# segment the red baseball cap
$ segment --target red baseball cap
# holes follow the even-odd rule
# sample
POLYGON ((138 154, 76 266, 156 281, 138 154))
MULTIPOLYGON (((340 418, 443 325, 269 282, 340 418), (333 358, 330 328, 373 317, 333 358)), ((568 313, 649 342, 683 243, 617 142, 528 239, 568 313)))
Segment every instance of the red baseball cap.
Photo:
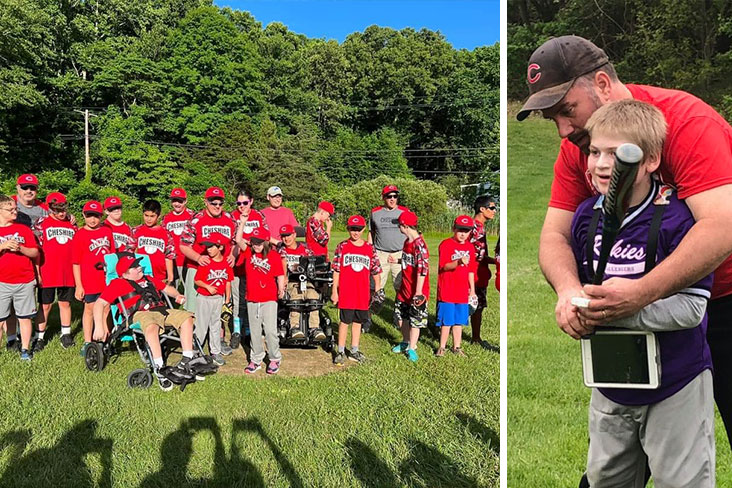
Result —
POLYGON ((390 193, 399 193, 399 188, 395 185, 386 185, 382 190, 382 197, 390 193))
POLYGON ((45 201, 47 205, 54 204, 62 204, 67 202, 66 198, 62 193, 58 192, 53 192, 48 194, 45 201))
POLYGON ((104 209, 107 210, 111 208, 121 208, 122 204, 121 200, 117 197, 116 196, 112 196, 105 199, 104 204, 104 209))
POLYGON ((227 237, 220 233, 213 233, 199 243, 204 246, 221 245, 225 245, 231 241, 227 237))
POLYGON ((36 176, 32 174, 23 174, 18 178, 17 183, 19 185, 33 185, 38 186, 39 182, 36 176))
POLYGON ((270 240, 270 232, 266 229, 262 227, 258 227, 253 229, 251 233, 249 238, 252 243, 259 243, 270 240))
POLYGON ((86 202, 82 210, 84 214, 89 213, 95 213, 101 215, 102 213, 102 205, 99 201, 91 200, 86 202))
POLYGON ((333 204, 327 201, 323 201, 319 203, 318 208, 323 210, 327 212, 331 215, 334 215, 335 211, 334 206, 333 204))
POLYGON ((115 269, 120 278, 125 272, 134 267, 138 266, 143 258, 141 257, 136 257, 130 253, 124 253, 120 255, 117 265, 115 269))
POLYGON ((416 214, 410 211, 403 211, 397 220, 398 224, 409 226, 417 226, 418 222, 418 218, 416 214))
POLYGON ((184 188, 175 188, 171 190, 170 197, 171 199, 175 198, 182 199, 187 199, 187 194, 184 188))
POLYGON ((284 225, 280 227, 279 232, 280 236, 295 234, 295 230, 293 226, 289 224, 284 224, 284 225))
POLYGON ((472 230, 474 225, 474 221, 470 216, 466 215, 461 215, 455 218, 453 226, 454 228, 459 229, 472 230))
POLYGON ((353 215, 348 218, 347 222, 347 226, 348 228, 353 227, 357 227, 364 228, 366 225, 365 219, 362 216, 358 215, 353 215))
POLYGON ((222 199, 222 201, 225 197, 225 194, 223 190, 219 187, 212 187, 208 188, 205 194, 205 199, 222 199))

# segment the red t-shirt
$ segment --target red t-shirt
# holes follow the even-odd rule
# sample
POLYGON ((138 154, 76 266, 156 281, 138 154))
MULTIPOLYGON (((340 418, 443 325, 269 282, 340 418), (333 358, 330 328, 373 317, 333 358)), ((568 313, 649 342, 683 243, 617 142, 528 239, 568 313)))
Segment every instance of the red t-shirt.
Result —
POLYGON ((251 247, 247 247, 243 254, 244 255, 246 271, 246 298, 248 302, 260 302, 277 301, 278 297, 278 290, 276 281, 276 277, 284 275, 281 256, 274 249, 270 249, 266 257, 262 258, 262 255, 255 255, 252 251, 251 247))
POLYGON ((172 211, 165 215, 163 219, 162 224, 169 233, 173 241, 176 255, 175 262, 175 266, 182 266, 185 261, 185 257, 180 250, 180 240, 187 221, 191 219, 194 214, 194 212, 187 208, 180 214, 176 214, 172 211))
POLYGON ((42 288, 69 287, 75 286, 72 265, 72 241, 77 230, 76 226, 72 225, 67 219, 59 220, 49 215, 39 219, 34 227, 34 231, 39 241, 42 252, 40 263, 40 272, 42 284, 42 288))
POLYGON ((80 265, 82 285, 86 294, 99 294, 105 289, 105 273, 102 267, 105 255, 115 251, 114 240, 111 229, 105 225, 93 230, 82 228, 77 231, 72 241, 72 264, 80 265), (96 268, 100 262, 100 269, 96 268))
MULTIPOLYGON (((195 277, 195 281, 202 281, 215 287, 217 291, 216 295, 225 296, 226 283, 233 281, 233 269, 227 263, 225 259, 218 262, 212 260, 207 266, 198 266, 195 277)), ((199 294, 205 296, 213 296, 208 290, 202 287, 196 286, 196 289, 199 294)))
MULTIPOLYGON (((231 251, 235 236, 236 224, 228 212, 222 212, 219 217, 212 217, 205 211, 201 211, 196 214, 187 222, 181 237, 181 244, 191 246, 193 250, 200 254, 206 255, 205 248, 200 243, 206 239, 210 234, 219 233, 230 239, 230 243, 226 247, 224 251, 224 256, 228 256, 229 252, 231 251)), ((185 265, 188 268, 198 268, 197 263, 186 258, 185 265)))
POLYGON ((165 228, 159 225, 153 227, 149 227, 143 224, 136 227, 133 231, 133 240, 129 250, 140 254, 144 254, 150 256, 153 277, 165 282, 167 275, 166 259, 175 260, 175 250, 172 238, 165 228))
POLYGON ((131 227, 126 222, 119 225, 112 224, 109 220, 105 220, 103 224, 112 230, 115 248, 118 251, 128 251, 131 245, 133 240, 131 227))
MULTIPOLYGON (((126 280, 122 278, 116 278, 111 281, 101 294, 99 298, 104 300, 113 305, 117 299, 135 291, 131 284, 126 280)), ((167 286, 164 282, 153 277, 148 277, 153 286, 159 291, 161 291, 167 286)), ((124 306, 129 309, 132 306, 140 299, 140 295, 136 295, 124 301, 124 306)), ((148 282, 144 278, 137 282, 142 288, 148 287, 148 282)))
POLYGON ((429 279, 429 251, 421 234, 413 242, 405 241, 402 254, 402 276, 401 287, 397 294, 397 300, 402 302, 409 303, 416 294, 417 278, 424 275, 425 279, 421 294, 429 299, 430 292, 429 279))
MULTIPOLYGON (((269 230, 265 219, 262 213, 255 209, 251 209, 248 219, 244 226, 242 233, 243 238, 248 240, 252 231, 256 228, 262 227, 269 230)), ((240 253, 234 268, 234 272, 235 276, 243 276, 245 272, 244 258, 242 253, 240 253)), ((241 213, 239 210, 235 210, 232 214, 233 221, 234 220, 238 226, 241 213)))
POLYGON ((287 267, 290 268, 299 264, 301 256, 312 256, 313 254, 312 250, 306 245, 300 242, 296 242, 296 246, 295 249, 287 248, 284 244, 279 247, 278 251, 282 259, 284 259, 287 264, 287 267))
POLYGON ((306 224, 306 242, 312 251, 314 255, 318 256, 321 255, 328 257, 328 243, 330 238, 325 229, 324 223, 313 216, 309 218, 306 224))
POLYGON ((350 239, 340 243, 336 248, 332 263, 333 271, 339 273, 339 282, 338 293, 339 297, 338 308, 348 310, 369 310, 371 295, 370 286, 370 275, 380 274, 382 270, 374 248, 371 244, 364 242, 362 246, 357 246, 350 239))
POLYGON ((468 275, 475 272, 476 264, 474 246, 469 242, 460 243, 453 238, 448 238, 441 242, 439 246, 439 264, 437 300, 442 302, 460 304, 467 304, 469 299, 470 289, 468 279, 468 275), (459 264, 453 271, 443 271, 442 267, 448 263, 462 258, 464 256, 469 256, 469 261, 468 265, 459 264))
MULTIPOLYGON (((649 103, 657 107, 665 116, 668 126, 659 172, 663 182, 676 186, 680 200, 722 185, 732 183, 732 127, 711 107, 693 95, 684 92, 647 86, 627 84, 634 99, 649 103)), ((597 193, 587 172, 587 157, 572 143, 563 138, 554 168, 554 175, 549 206, 573 212, 582 201, 597 193)), ((728 257, 715 272, 711 298, 716 298, 732 293, 732 257, 728 257)))
MULTIPOLYGON (((19 252, 6 251, 0 251, 0 282, 8 284, 23 284, 35 281, 35 274, 33 262, 30 258, 19 252)), ((5 227, 0 227, 0 244, 9 240, 16 240, 18 243, 27 248, 38 248, 37 241, 30 228, 24 225, 16 223, 13 223, 5 227)))

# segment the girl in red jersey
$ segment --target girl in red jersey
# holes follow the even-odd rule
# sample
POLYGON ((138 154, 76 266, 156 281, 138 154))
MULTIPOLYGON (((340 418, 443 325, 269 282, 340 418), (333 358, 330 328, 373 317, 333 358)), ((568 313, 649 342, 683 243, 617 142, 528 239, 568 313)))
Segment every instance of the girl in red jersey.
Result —
POLYGON ((37 320, 38 337, 34 345, 34 353, 42 350, 46 344, 44 335, 48 316, 53 303, 58 296, 58 303, 61 327, 61 344, 65 349, 73 346, 74 342, 71 335, 71 311, 70 302, 74 295, 74 280, 72 262, 72 241, 78 228, 70 222, 67 216, 68 204, 65 196, 60 193, 50 193, 45 199, 50 211, 48 216, 39 218, 34 227, 34 231, 42 250, 41 260, 38 274, 40 278, 39 289, 39 302, 42 308, 37 320))
POLYGON ((250 235, 248 244, 242 237, 244 225, 237 225, 236 241, 243 253, 245 262, 247 311, 251 333, 251 352, 250 361, 244 372, 252 374, 259 370, 265 354, 262 336, 264 331, 269 358, 269 364, 266 371, 269 374, 276 374, 279 370, 281 359, 277 329, 277 300, 284 296, 284 272, 280 255, 270 247, 270 233, 262 227, 255 228, 250 235))
POLYGON ((453 229, 454 235, 441 243, 439 247, 439 267, 437 297, 437 326, 441 327, 440 340, 440 345, 435 355, 439 357, 444 356, 451 329, 453 337, 453 353, 464 356, 461 346, 462 328, 468 324, 470 300, 475 300, 475 248, 468 240, 474 225, 473 219, 465 214, 455 218, 453 229))
POLYGON ((382 270, 374 246, 361 239, 366 224, 365 219, 359 215, 350 216, 347 222, 349 239, 340 243, 336 248, 332 264, 333 270, 332 301, 340 309, 340 320, 338 338, 338 351, 334 358, 334 364, 342 366, 346 357, 345 346, 348 330, 348 326, 352 324, 351 335, 351 348, 347 355, 349 359, 361 363, 365 361, 365 356, 359 349, 361 326, 367 319, 371 296, 370 281, 370 276, 374 277, 376 289, 380 289, 380 274, 382 270))
POLYGON ((88 344, 92 341, 93 329, 93 312, 94 304, 101 294, 105 287, 104 256, 115 251, 114 240, 111 229, 102 225, 102 204, 97 201, 89 201, 84 205, 83 210, 85 225, 75 233, 72 243, 72 259, 74 279, 76 287, 75 294, 76 299, 84 302, 84 309, 82 319, 84 342, 82 349, 82 356, 88 344))
POLYGON ((147 200, 143 206, 143 223, 133 230, 133 239, 130 246, 129 251, 150 256, 153 277, 170 285, 174 280, 175 247, 169 232, 162 226, 158 224, 161 211, 161 204, 155 200, 147 200))

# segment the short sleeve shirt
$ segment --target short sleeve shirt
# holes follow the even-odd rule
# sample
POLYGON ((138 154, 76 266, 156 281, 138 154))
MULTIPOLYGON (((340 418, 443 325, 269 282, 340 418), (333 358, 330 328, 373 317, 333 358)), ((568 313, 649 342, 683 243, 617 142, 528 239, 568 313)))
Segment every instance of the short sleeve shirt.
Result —
POLYGON ((439 246, 439 266, 437 300, 442 302, 460 304, 468 304, 470 289, 468 278, 470 273, 475 273, 476 266, 474 246, 469 242, 459 243, 455 238, 448 238, 441 242, 439 246), (470 260, 467 265, 461 263, 454 269, 450 271, 443 271, 442 268, 449 262, 462 259, 466 255, 470 260))
POLYGON ((294 249, 287 248, 286 246, 282 245, 277 249, 282 258, 287 263, 287 267, 291 269, 293 267, 298 265, 302 256, 312 256, 313 254, 312 250, 306 245, 298 241, 294 249))
POLYGON ((34 227, 34 231, 39 241, 42 252, 40 268, 41 281, 44 288, 67 287, 75 287, 72 265, 72 241, 77 230, 76 226, 72 225, 68 220, 59 220, 51 216, 40 218, 34 227))
MULTIPOLYGON (((195 281, 202 281, 216 288, 216 295, 225 296, 226 288, 226 283, 233 281, 233 268, 227 264, 224 258, 222 261, 215 261, 211 260, 209 264, 205 266, 199 266, 196 271, 195 281)), ((208 290, 202 287, 196 286, 196 289, 199 294, 205 296, 213 296, 208 290)))
POLYGON ((380 274, 382 270, 374 247, 366 242, 359 246, 355 245, 350 239, 340 243, 336 248, 332 264, 333 270, 339 273, 338 308, 345 310, 369 310, 371 295, 370 276, 380 274))
POLYGON ((72 241, 72 263, 80 266, 82 285, 86 294, 99 294, 105 289, 105 274, 103 268, 104 256, 115 251, 114 240, 111 229, 103 225, 93 230, 82 228, 77 231, 72 241))
POLYGON ((244 252, 246 271, 246 298, 248 302, 260 302, 277 301, 278 297, 278 291, 276 277, 284 275, 281 256, 276 250, 270 249, 268 254, 265 256, 253 253, 252 248, 248 246, 244 252))
POLYGON ((402 206, 398 206, 392 210, 384 206, 372 208, 370 220, 370 230, 374 247, 379 251, 390 252, 401 251, 406 238, 399 230, 398 223, 395 223, 401 214, 409 208, 402 206))
MULTIPOLYGON (((119 298, 123 297, 135 291, 131 284, 126 280, 122 278, 117 278, 112 280, 100 295, 100 299, 112 304, 119 298)), ((154 286, 156 290, 161 291, 167 286, 164 282, 153 277, 149 281, 144 278, 136 283, 143 288, 150 286, 154 286)), ((139 294, 124 300, 124 306, 128 309, 138 302, 140 298, 139 294)))
POLYGON ((402 280, 400 288, 397 294, 397 300, 405 303, 410 302, 416 294, 417 277, 424 276, 425 278, 421 294, 428 298, 430 294, 429 277, 429 251, 421 234, 414 241, 410 242, 407 240, 404 245, 401 261, 402 265, 402 280))
MULTIPOLYGON (((213 217, 205 211, 201 211, 196 214, 186 224, 181 239, 181 244, 191 246, 195 252, 201 254, 205 253, 205 248, 201 243, 210 235, 214 233, 219 233, 230 239, 224 251, 226 257, 231 251, 235 236, 236 224, 228 212, 224 212, 218 217, 213 217)), ((191 268, 197 268, 197 263, 186 258, 185 263, 186 267, 191 268)))
POLYGON ((158 225, 149 227, 144 224, 136 227, 133 231, 133 239, 130 247, 132 251, 149 256, 154 277, 164 282, 167 278, 167 272, 166 259, 175 260, 175 248, 172 237, 163 226, 158 225))
POLYGON ((105 220, 103 225, 108 227, 112 232, 114 240, 115 249, 118 251, 127 251, 131 247, 133 238, 132 237, 132 229, 126 222, 119 225, 112 224, 107 220, 105 220))
MULTIPOLYGON (((33 282, 35 279, 35 273, 32 259, 19 252, 0 251, 0 282, 10 284, 21 284, 33 282)), ((13 223, 4 227, 0 227, 0 244, 10 240, 15 240, 22 246, 28 248, 38 248, 35 236, 29 227, 17 223, 13 223)))
POLYGON ((327 233, 323 222, 311 216, 306 223, 306 242, 308 246, 312 251, 314 255, 319 255, 328 256, 328 244, 330 237, 327 233))
POLYGON ((191 219, 194 214, 194 212, 187 208, 179 214, 172 211, 164 216, 162 224, 169 233, 173 241, 176 254, 175 262, 176 266, 183 266, 186 257, 180 251, 180 240, 187 222, 191 219))

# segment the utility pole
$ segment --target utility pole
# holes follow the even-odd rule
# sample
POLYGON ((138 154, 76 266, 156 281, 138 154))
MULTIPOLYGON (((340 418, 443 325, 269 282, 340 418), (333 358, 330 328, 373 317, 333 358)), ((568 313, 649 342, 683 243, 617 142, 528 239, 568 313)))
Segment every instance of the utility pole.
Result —
MULTIPOLYGON (((89 109, 82 110, 84 111, 76 110, 74 111, 84 115, 85 146, 85 180, 90 182, 92 174, 91 168, 90 157, 89 128, 89 109)), ((85 69, 82 73, 82 77, 86 82, 86 72, 85 69)))

